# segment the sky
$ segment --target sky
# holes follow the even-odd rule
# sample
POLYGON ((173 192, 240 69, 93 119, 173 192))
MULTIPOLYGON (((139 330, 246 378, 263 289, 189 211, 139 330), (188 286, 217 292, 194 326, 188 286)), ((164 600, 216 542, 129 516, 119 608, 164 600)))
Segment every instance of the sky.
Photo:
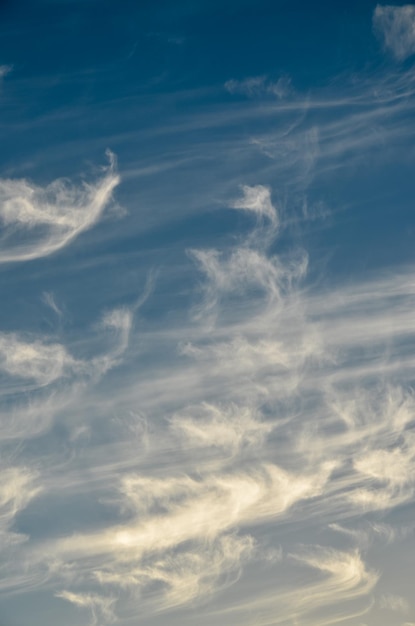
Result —
POLYGON ((369 626, 415 626, 414 574, 415 552, 415 219, 413 215, 415 148, 415 5, 384 5, 368 0, 221 0, 6 0, 0 1, 0 550, 0 626, 369 626))

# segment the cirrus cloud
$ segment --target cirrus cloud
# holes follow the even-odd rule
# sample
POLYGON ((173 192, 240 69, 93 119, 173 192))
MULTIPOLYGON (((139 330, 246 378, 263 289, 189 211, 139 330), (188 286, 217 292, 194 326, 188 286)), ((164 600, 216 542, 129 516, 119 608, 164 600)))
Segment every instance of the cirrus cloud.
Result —
POLYGON ((0 241, 2 249, 0 253, 0 263, 31 260, 47 256, 65 247, 83 232, 93 227, 101 217, 112 196, 112 192, 121 179, 116 171, 115 155, 108 151, 109 165, 104 170, 104 175, 92 184, 86 182, 77 186, 63 179, 58 179, 43 188, 25 179, 0 179, 0 220, 1 230, 0 241))

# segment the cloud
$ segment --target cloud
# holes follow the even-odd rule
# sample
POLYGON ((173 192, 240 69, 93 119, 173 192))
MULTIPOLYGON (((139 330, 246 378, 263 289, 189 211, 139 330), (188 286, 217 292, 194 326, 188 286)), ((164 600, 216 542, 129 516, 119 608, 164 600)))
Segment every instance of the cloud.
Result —
POLYGON ((109 152, 110 165, 105 169, 105 175, 95 183, 86 183, 76 186, 62 179, 57 180, 45 187, 40 187, 26 180, 0 179, 0 222, 4 228, 1 238, 2 250, 0 254, 0 262, 25 261, 47 256, 67 246, 83 232, 91 228, 101 218, 106 205, 110 202, 113 190, 121 179, 115 171, 116 166, 114 156, 109 152))
MULTIPOLYGON (((349 552, 317 546, 313 546, 302 553, 293 554, 292 557, 305 565, 321 572, 326 578, 325 583, 313 586, 309 589, 305 589, 298 596, 299 605, 297 614, 312 614, 316 609, 324 606, 330 607, 335 616, 337 612, 337 604, 364 596, 372 591, 377 582, 379 575, 376 571, 368 570, 358 550, 349 552)), ((309 617, 309 624, 333 624, 333 618, 315 620, 309 617)), ((351 614, 351 617, 363 614, 367 611, 364 609, 351 614)))
POLYGON ((270 626, 276 624, 305 624, 309 626, 328 626, 335 623, 362 616, 371 608, 367 603, 355 606, 358 601, 371 593, 380 575, 366 566, 358 550, 346 551, 316 545, 304 546, 277 565, 280 571, 280 581, 277 586, 273 580, 263 576, 260 587, 250 580, 251 589, 247 586, 244 590, 244 596, 238 604, 234 613, 230 611, 218 611, 215 616, 219 620, 227 621, 233 625, 254 626, 270 626), (287 584, 290 573, 289 567, 295 565, 295 584, 287 584), (251 619, 255 614, 255 622, 251 619))
POLYGON ((236 208, 253 212, 261 215, 272 215, 271 228, 267 232, 267 226, 258 226, 241 245, 235 247, 225 254, 213 249, 189 251, 190 256, 195 259, 207 279, 204 286, 204 300, 196 315, 201 318, 210 316, 221 307, 224 308, 231 299, 260 291, 268 304, 280 302, 296 283, 305 275, 307 267, 307 256, 300 251, 288 262, 281 262, 278 256, 268 256, 263 249, 272 240, 273 226, 277 224, 277 219, 269 200, 269 193, 263 189, 254 188, 245 193, 244 199, 236 204, 236 208))
POLYGON ((9 467, 0 469, 0 518, 1 532, 8 530, 16 514, 25 508, 30 501, 39 493, 40 488, 36 483, 37 475, 26 468, 9 466, 9 467))
POLYGON ((0 81, 6 76, 12 72, 13 68, 13 66, 9 65, 0 65, 0 81))
POLYGON ((118 364, 120 358, 127 349, 133 322, 133 311, 126 307, 122 307, 111 310, 105 313, 97 326, 99 330, 109 331, 113 334, 115 339, 113 349, 103 354, 98 356, 91 360, 91 373, 94 372, 100 376, 104 374, 110 369, 118 364))
POLYGON ((275 230, 278 225, 278 217, 277 212, 271 201, 271 194, 270 189, 262 185, 250 186, 246 185, 242 186, 243 196, 242 198, 234 201, 230 206, 236 209, 242 210, 256 214, 259 219, 266 217, 269 221, 268 226, 273 228, 273 235, 275 235, 275 230))
MULTIPOLYGON (((135 614, 135 601, 139 596, 141 608, 154 612, 185 604, 205 603, 210 595, 236 582, 244 564, 255 558, 256 544, 251 535, 239 532, 242 527, 252 527, 269 519, 276 520, 302 499, 312 498, 323 489, 332 468, 323 467, 313 474, 305 475, 289 473, 272 464, 256 464, 249 470, 223 470, 219 464, 215 471, 200 467, 198 478, 185 475, 157 477, 134 474, 124 475, 119 486, 119 504, 128 521, 87 534, 78 533, 42 543, 36 550, 35 564, 46 562, 77 565, 71 580, 78 583, 94 579, 118 595, 127 590, 129 597, 123 608, 135 614)), ((54 576, 65 575, 65 567, 53 567, 54 576)))
MULTIPOLYGON (((295 111, 282 131, 269 133, 267 147, 274 156, 275 185, 243 184, 240 198, 229 201, 239 186, 228 181, 226 204, 254 218, 252 231, 231 239, 229 246, 219 237, 214 246, 191 250, 198 271, 186 266, 186 287, 198 304, 192 311, 174 308, 156 292, 169 317, 145 315, 134 324, 133 313, 150 294, 151 284, 136 305, 107 310, 92 329, 72 329, 69 336, 2 332, 1 368, 7 387, 17 394, 0 405, 2 445, 36 436, 35 442, 26 442, 24 455, 42 449, 41 474, 47 506, 66 501, 65 520, 47 518, 47 537, 36 528, 10 569, 24 589, 29 584, 22 569, 32 572, 30 583, 90 612, 96 622, 150 620, 153 613, 169 610, 168 623, 213 623, 210 612, 217 608, 221 623, 241 625, 287 623, 322 626, 367 612, 378 576, 371 566, 374 544, 403 539, 392 515, 390 526, 372 522, 371 511, 382 512, 413 501, 415 444, 413 436, 414 397, 411 388, 415 366, 413 357, 415 293, 412 268, 394 268, 388 273, 326 288, 307 279, 308 257, 301 249, 288 252, 287 211, 278 188, 287 171, 299 173, 292 184, 296 192, 327 167, 342 166, 344 155, 364 154, 386 137, 397 137, 403 128, 412 81, 407 77, 401 83, 377 84, 377 95, 369 96, 372 82, 361 96, 333 99, 314 97, 272 105, 295 111), (321 531, 328 546, 298 546, 321 531), (367 133, 376 124, 387 129, 379 135, 367 133), (207 607, 212 594, 227 589, 207 607), (284 232, 284 241, 274 241, 278 232, 284 232), (310 106, 311 121, 303 111, 310 106)), ((165 270, 169 287, 182 294, 182 267, 165 270)), ((44 300, 62 318, 53 296, 44 300)), ((256 179, 251 171, 248 180, 269 180, 261 171, 256 179)))
POLYGON ((113 621, 114 616, 112 610, 112 606, 115 601, 113 598, 100 596, 100 595, 85 593, 76 593, 68 591, 63 591, 55 594, 56 597, 63 599, 82 609, 86 609, 90 611, 91 615, 91 624, 93 625, 98 624, 101 619, 108 621, 113 621))
MULTIPOLYGON (((110 368, 121 362, 135 332, 131 309, 121 307, 105 312, 94 328, 113 344, 98 354, 83 346, 88 356, 78 360, 69 345, 17 334, 1 336, 16 343, 4 350, 3 366, 15 381, 28 376, 38 386, 56 374, 50 386, 67 376, 93 383, 106 373, 108 377, 98 390, 72 391, 68 414, 74 436, 67 443, 74 455, 62 468, 53 455, 56 472, 48 476, 48 490, 81 494, 108 504, 108 516, 88 528, 78 524, 76 532, 62 533, 57 526, 48 538, 32 542, 30 553, 31 571, 47 571, 52 584, 66 589, 62 598, 90 611, 94 620, 110 621, 118 612, 136 618, 138 607, 144 616, 182 606, 203 606, 211 595, 230 586, 264 562, 274 573, 285 567, 283 554, 268 560, 258 539, 264 533, 279 542, 279 528, 286 523, 299 535, 312 522, 342 533, 341 521, 351 526, 348 538, 367 552, 375 536, 398 537, 394 529, 353 528, 353 520, 362 520, 368 510, 385 510, 413 498, 414 442, 411 431, 415 400, 411 391, 393 381, 375 386, 364 377, 350 380, 350 371, 362 365, 354 361, 353 348, 368 329, 367 344, 370 348, 390 339, 395 330, 384 321, 393 313, 411 336, 415 332, 406 313, 414 295, 404 274, 321 292, 303 290, 300 282, 307 268, 302 259, 272 255, 267 241, 247 235, 226 250, 193 251, 202 269, 202 312, 211 311, 215 320, 211 326, 183 322, 152 332, 147 339, 151 358, 129 351, 129 368, 111 379, 110 368), (93 441, 95 419, 104 443, 91 443, 82 453, 85 465, 94 469, 88 478, 76 463, 76 451, 82 447, 82 431, 93 441), (139 446, 135 435, 133 409, 145 420, 145 446, 139 446), (156 358, 156 369, 150 363, 159 350, 170 359, 164 367, 156 358), (99 598, 115 598, 106 617, 99 598), (131 427, 121 430, 123 410, 131 427)), ((298 588, 290 579, 277 595, 267 588, 255 600, 248 595, 234 603, 229 624, 238 616, 261 607, 259 625, 298 619, 308 625, 332 624, 338 616, 362 614, 378 577, 359 551, 315 546, 307 549, 293 545, 289 552, 290 567, 317 571, 298 588)), ((270 195, 244 194, 241 206, 269 224, 270 195)), ((61 416, 54 397, 51 412, 61 416)), ((257 233, 263 225, 256 223, 252 229, 257 233)))
POLYGON ((0 333, 0 370, 12 377, 22 378, 33 382, 38 386, 47 385, 68 374, 81 364, 70 356, 62 345, 55 343, 45 343, 37 340, 30 342, 22 340, 16 333, 0 333))
POLYGON ((39 478, 39 474, 28 467, 20 466, 11 463, 5 464, 3 459, 0 471, 0 558, 2 565, 0 569, 0 590, 13 588, 22 589, 28 584, 34 584, 38 576, 38 569, 36 568, 29 572, 25 569, 26 559, 21 554, 20 549, 23 544, 27 544, 29 540, 29 535, 15 530, 15 524, 17 516, 24 511, 42 490, 39 478))
POLYGON ((83 347, 87 354, 82 358, 76 358, 71 352, 70 347, 56 341, 56 337, 51 338, 46 335, 33 335, 18 333, 0 333, 0 442, 16 439, 27 439, 47 432, 55 420, 72 406, 76 406, 81 398, 111 370, 119 364, 123 355, 128 348, 133 316, 132 311, 125 307, 107 311, 95 327, 97 337, 91 337, 83 347), (97 342, 99 351, 97 355, 97 342))
POLYGON ((256 76, 240 80, 231 79, 226 82, 224 86, 227 91, 232 94, 240 94, 252 97, 269 94, 276 96, 280 100, 284 99, 292 93, 291 78, 282 75, 277 81, 271 81, 265 76, 256 76))
POLYGON ((248 407, 242 407, 232 404, 228 407, 221 407, 205 403, 200 406, 191 407, 184 413, 174 415, 171 421, 171 427, 183 441, 183 445, 199 448, 210 447, 216 447, 234 454, 247 447, 260 447, 273 428, 273 424, 261 422, 248 407))
POLYGON ((385 48, 393 54, 397 60, 404 60, 415 53, 415 5, 405 5, 401 6, 385 5, 377 5, 373 15, 373 24, 376 32, 378 32, 383 41, 385 48))
POLYGON ((133 591, 140 588, 142 600, 158 613, 182 605, 206 603, 213 593, 235 583, 245 562, 251 558, 255 547, 253 539, 249 536, 239 537, 232 535, 224 535, 210 544, 201 544, 185 551, 165 553, 164 556, 133 566, 129 563, 121 567, 117 573, 109 568, 97 571, 95 575, 98 581, 104 585, 133 591), (157 593, 150 591, 157 582, 157 593))
POLYGON ((211 540, 223 533, 242 525, 254 524, 281 516, 299 500, 311 498, 320 493, 332 470, 332 464, 317 469, 313 475, 296 475, 271 464, 262 464, 248 472, 229 472, 222 475, 208 474, 199 481, 188 476, 162 479, 142 476, 128 476, 123 479, 122 488, 125 500, 123 506, 124 510, 134 510, 140 515, 126 526, 115 526, 99 533, 88 535, 74 535, 58 541, 53 548, 56 553, 72 555, 87 556, 111 554, 118 559, 141 559, 147 554, 170 549, 187 541, 211 540), (157 510, 163 510, 165 514, 158 514, 157 510))
POLYGON ((55 298, 54 294, 50 292, 44 292, 42 295, 42 299, 45 304, 60 318, 64 315, 62 310, 58 305, 55 298))
POLYGON ((410 605, 408 601, 404 598, 400 596, 387 593, 389 594, 382 594, 379 600, 379 606, 381 609, 385 609, 396 612, 405 614, 409 613, 410 609, 410 605))
POLYGON ((132 312, 125 307, 106 312, 98 324, 98 330, 112 331, 115 340, 114 347, 107 352, 87 360, 76 359, 70 355, 64 345, 49 341, 45 338, 28 340, 17 333, 0 333, 0 372, 6 373, 8 377, 32 381, 37 388, 50 384, 64 377, 79 376, 91 376, 102 375, 116 364, 118 359, 125 351, 127 347, 132 323, 132 312))

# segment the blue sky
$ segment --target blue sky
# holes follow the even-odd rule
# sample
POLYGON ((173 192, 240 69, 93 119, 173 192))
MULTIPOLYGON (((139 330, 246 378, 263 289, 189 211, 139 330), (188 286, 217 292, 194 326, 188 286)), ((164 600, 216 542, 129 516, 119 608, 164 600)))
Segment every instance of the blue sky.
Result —
POLYGON ((414 187, 415 5, 381 5, 374 2, 176 1, 12 0, 0 2, 0 286, 0 625, 251 626, 414 626, 415 370, 414 187))

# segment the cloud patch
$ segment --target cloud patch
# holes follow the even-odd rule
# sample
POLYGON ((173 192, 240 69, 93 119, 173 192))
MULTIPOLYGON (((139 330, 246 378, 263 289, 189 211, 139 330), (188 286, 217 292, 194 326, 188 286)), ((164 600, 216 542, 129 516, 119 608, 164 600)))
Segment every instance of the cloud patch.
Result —
POLYGON ((290 77, 283 76, 274 81, 270 80, 267 76, 255 76, 241 80, 231 79, 226 82, 224 86, 229 93, 234 94, 244 95, 248 97, 257 97, 263 95, 272 95, 281 100, 289 96, 292 92, 292 86, 290 77))
POLYGON ((382 594, 379 600, 379 607, 382 609, 386 609, 391 611, 405 614, 409 613, 410 609, 410 605, 407 599, 401 596, 393 594, 382 594))
POLYGON ((11 65, 0 65, 0 81, 6 76, 12 72, 13 68, 11 65))
POLYGON ((397 60, 402 61, 415 54, 415 5, 405 5, 401 6, 385 5, 377 5, 373 15, 373 23, 375 31, 382 39, 385 49, 392 53, 397 60))

